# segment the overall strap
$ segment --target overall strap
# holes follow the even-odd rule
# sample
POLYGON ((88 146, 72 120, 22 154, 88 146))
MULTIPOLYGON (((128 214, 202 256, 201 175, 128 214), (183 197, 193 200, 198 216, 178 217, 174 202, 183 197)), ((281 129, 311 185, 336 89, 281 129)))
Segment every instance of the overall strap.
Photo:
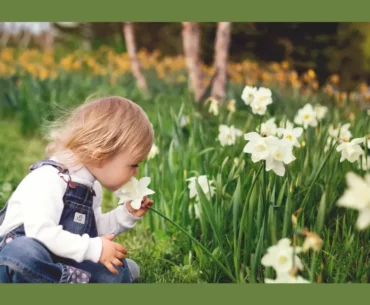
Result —
POLYGON ((59 171, 59 173, 67 173, 68 171, 68 170, 64 165, 57 162, 49 159, 44 159, 46 160, 41 160, 35 163, 29 167, 29 170, 30 172, 45 165, 50 165, 58 169, 59 171))
MULTIPOLYGON (((78 183, 75 183, 71 178, 68 168, 64 167, 66 166, 53 160, 47 159, 44 160, 41 160, 35 163, 29 168, 30 172, 45 165, 50 165, 58 169, 59 171, 59 176, 67 183, 70 188, 75 189, 76 189, 78 183), (66 180, 63 174, 67 174, 68 178, 68 180, 66 180)), ((96 195, 94 190, 92 186, 90 190, 93 194, 93 196, 97 196, 96 195)), ((80 184, 83 188, 89 189, 89 188, 80 184)))
POLYGON ((58 173, 61 178, 72 188, 76 188, 76 183, 72 181, 68 168, 67 168, 62 164, 55 161, 48 159, 44 159, 46 160, 41 160, 35 163, 31 166, 30 165, 29 170, 30 172, 45 165, 49 165, 54 167, 58 169, 59 171, 58 173), (67 174, 69 178, 70 179, 66 180, 63 174, 67 174))

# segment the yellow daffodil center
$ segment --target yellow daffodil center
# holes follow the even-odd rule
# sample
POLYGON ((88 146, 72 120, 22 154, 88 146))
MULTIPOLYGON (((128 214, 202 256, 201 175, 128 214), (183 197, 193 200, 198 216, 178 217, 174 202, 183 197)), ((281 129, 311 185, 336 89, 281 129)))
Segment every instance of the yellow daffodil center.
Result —
POLYGON ((276 160, 277 159, 281 159, 282 158, 282 154, 279 152, 278 151, 275 155, 276 160))
POLYGON ((288 262, 288 258, 285 256, 280 256, 279 259, 279 264, 283 265, 284 264, 288 262))

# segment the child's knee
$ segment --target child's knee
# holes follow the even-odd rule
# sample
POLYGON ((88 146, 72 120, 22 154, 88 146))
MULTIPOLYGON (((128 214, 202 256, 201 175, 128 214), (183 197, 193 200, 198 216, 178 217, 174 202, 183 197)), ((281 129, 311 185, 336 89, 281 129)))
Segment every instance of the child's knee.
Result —
POLYGON ((138 264, 134 261, 131 259, 127 258, 126 257, 125 262, 130 272, 132 281, 133 281, 137 280, 140 276, 140 268, 138 264))
POLYGON ((29 237, 21 236, 22 237, 17 237, 11 240, 7 240, 5 245, 0 252, 0 263, 5 264, 8 262, 16 263, 21 262, 22 264, 31 263, 38 260, 47 260, 51 259, 49 253, 45 247, 39 242, 35 239, 29 237))

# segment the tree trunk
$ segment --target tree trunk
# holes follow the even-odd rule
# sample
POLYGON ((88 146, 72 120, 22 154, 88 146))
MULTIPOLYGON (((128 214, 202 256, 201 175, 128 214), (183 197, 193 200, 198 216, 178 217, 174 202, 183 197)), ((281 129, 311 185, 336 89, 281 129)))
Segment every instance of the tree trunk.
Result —
POLYGON ((203 75, 201 67, 201 63, 199 54, 200 52, 200 28, 198 23, 194 22, 183 22, 182 34, 185 59, 188 71, 190 82, 190 88, 194 95, 196 101, 199 102, 202 96, 204 90, 203 87, 203 75))
POLYGON ((126 45, 131 62, 132 72, 137 82, 137 84, 139 88, 145 95, 149 96, 150 94, 147 84, 147 83, 142 72, 142 71, 136 48, 135 37, 133 23, 129 22, 124 22, 123 25, 124 38, 125 38, 126 45))
POLYGON ((22 39, 21 37, 19 44, 19 47, 23 48, 27 48, 30 42, 32 37, 32 33, 30 31, 26 30, 27 31, 23 31, 22 37, 21 35, 22 39))
POLYGON ((87 22, 88 23, 82 23, 81 26, 81 33, 83 37, 82 44, 82 45, 84 49, 89 51, 92 50, 92 45, 91 41, 92 41, 94 37, 93 36, 92 24, 87 22))
POLYGON ((215 66, 216 75, 212 87, 211 96, 215 98, 220 101, 224 101, 226 97, 227 81, 228 67, 229 49, 231 37, 231 22, 219 22, 218 24, 216 38, 215 47, 214 68, 215 66))
POLYGON ((43 32, 42 35, 42 46, 45 51, 49 51, 54 49, 54 39, 55 31, 53 25, 53 23, 49 23, 49 28, 48 30, 43 32))
POLYGON ((7 45, 10 37, 10 33, 8 29, 4 29, 0 37, 0 46, 1 48, 5 48, 7 45))

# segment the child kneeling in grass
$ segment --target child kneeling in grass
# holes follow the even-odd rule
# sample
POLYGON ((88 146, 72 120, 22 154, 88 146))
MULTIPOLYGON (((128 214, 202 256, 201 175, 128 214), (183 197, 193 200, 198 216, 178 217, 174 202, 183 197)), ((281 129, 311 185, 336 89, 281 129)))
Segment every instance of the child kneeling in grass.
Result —
POLYGON ((126 258, 127 250, 121 245, 113 241, 115 236, 134 227, 154 202, 145 197, 140 208, 136 211, 128 202, 107 213, 102 213, 101 205, 102 197, 102 186, 111 191, 116 191, 138 173, 138 164, 146 158, 153 144, 153 132, 151 123, 142 108, 130 100, 116 96, 112 96, 84 103, 67 116, 53 123, 48 133, 50 142, 46 150, 48 158, 35 163, 30 168, 30 172, 21 182, 0 213, 0 283, 131 283, 139 277, 139 267, 134 261, 126 258))

